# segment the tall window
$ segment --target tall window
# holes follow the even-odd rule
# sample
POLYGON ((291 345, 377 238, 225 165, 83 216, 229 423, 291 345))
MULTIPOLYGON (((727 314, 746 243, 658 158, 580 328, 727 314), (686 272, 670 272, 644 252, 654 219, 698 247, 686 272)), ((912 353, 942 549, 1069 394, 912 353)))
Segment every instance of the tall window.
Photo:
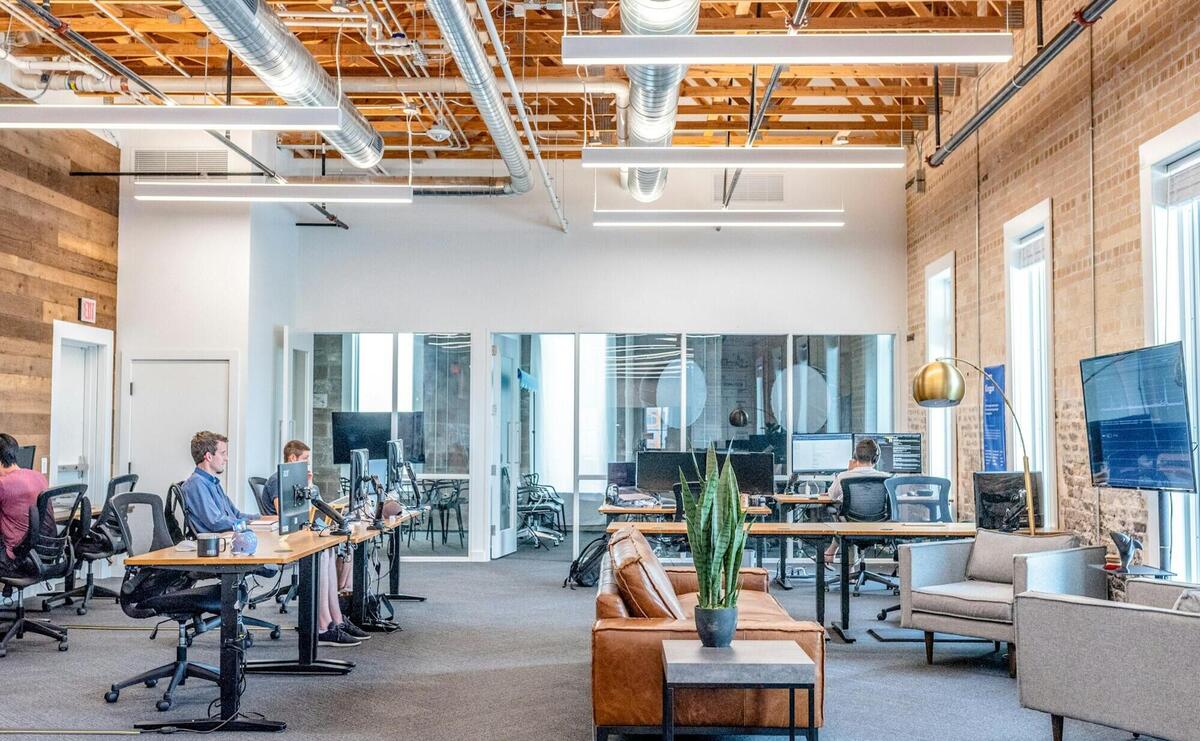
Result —
MULTIPOLYGON (((1042 473, 1041 505, 1047 525, 1056 524, 1056 501, 1054 494, 1056 480, 1053 417, 1051 338, 1051 239, 1050 202, 1045 201, 1004 225, 1006 255, 1009 396, 1024 434, 1032 470, 1042 473)), ((1014 462, 1022 461, 1019 436, 1012 436, 1010 453, 1014 462)))
MULTIPOLYGON (((954 253, 950 253, 926 267, 926 361, 955 355, 955 304, 954 253)), ((927 429, 928 469, 929 475, 943 477, 953 481, 955 476, 955 446, 953 420, 950 409, 928 409, 927 416, 927 429)))
MULTIPOLYGON (((1156 343, 1182 341, 1187 365, 1188 395, 1193 426, 1200 417, 1200 398, 1196 375, 1200 366, 1197 313, 1200 303, 1200 259, 1196 256, 1200 246, 1200 152, 1175 158, 1157 169, 1152 248, 1153 311, 1154 339, 1156 343)), ((1166 497, 1166 521, 1160 524, 1163 540, 1170 545, 1169 560, 1161 566, 1193 581, 1200 573, 1200 521, 1195 494, 1172 492, 1159 494, 1166 497)))

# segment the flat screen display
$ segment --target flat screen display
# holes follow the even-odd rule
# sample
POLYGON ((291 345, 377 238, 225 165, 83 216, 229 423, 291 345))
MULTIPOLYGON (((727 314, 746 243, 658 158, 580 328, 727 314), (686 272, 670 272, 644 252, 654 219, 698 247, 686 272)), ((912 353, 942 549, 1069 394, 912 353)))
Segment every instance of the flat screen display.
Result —
MULTIPOLYGON (((681 471, 688 481, 698 481, 700 477, 697 466, 704 467, 707 451, 671 452, 645 451, 638 453, 636 479, 638 488, 655 492, 670 492, 675 484, 679 484, 681 471)), ((740 492, 748 494, 769 494, 774 492, 774 456, 769 453, 732 453, 732 463, 740 492)), ((718 452, 718 466, 723 466, 727 454, 718 452)))
POLYGON ((807 474, 821 474, 834 473, 846 470, 853 451, 853 435, 849 433, 825 433, 821 434, 794 434, 792 438, 792 468, 794 473, 807 474))
POLYGON ((634 487, 636 479, 636 463, 616 462, 610 462, 607 466, 607 483, 610 485, 615 485, 619 487, 634 487))
MULTIPOLYGON (((973 477, 976 512, 976 523, 979 528, 1012 532, 1028 528, 1028 514, 1023 471, 1003 471, 999 472, 974 472, 973 477)), ((1030 480, 1033 490, 1033 499, 1035 511, 1035 528, 1044 526, 1041 499, 1042 472, 1031 471, 1030 480)))
POLYGON ((370 460, 387 460, 387 443, 391 436, 391 412, 332 412, 332 440, 334 464, 347 464, 351 462, 350 451, 357 449, 368 449, 370 460))
POLYGON ((17 456, 17 467, 25 469, 33 469, 36 449, 36 446, 23 446, 19 448, 17 456))
POLYGON ((922 470, 922 435, 918 433, 859 433, 854 435, 854 444, 865 438, 873 438, 880 447, 880 457, 875 466, 876 470, 899 474, 920 474, 922 470))
POLYGON ((1081 368, 1085 415, 1092 482, 1096 486, 1116 488, 1196 491, 1184 361, 1182 344, 1177 342, 1082 360, 1081 368))

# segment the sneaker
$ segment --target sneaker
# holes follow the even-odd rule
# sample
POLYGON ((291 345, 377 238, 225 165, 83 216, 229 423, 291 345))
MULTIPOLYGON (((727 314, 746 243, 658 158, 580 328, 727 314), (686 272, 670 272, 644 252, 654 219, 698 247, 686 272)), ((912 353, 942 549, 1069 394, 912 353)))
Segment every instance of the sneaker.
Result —
POLYGON ((343 647, 358 646, 362 642, 349 635, 339 626, 334 625, 328 630, 323 632, 318 635, 318 645, 329 647, 343 647))
POLYGON ((371 635, 347 619, 340 627, 343 631, 350 636, 361 641, 370 639, 371 635))

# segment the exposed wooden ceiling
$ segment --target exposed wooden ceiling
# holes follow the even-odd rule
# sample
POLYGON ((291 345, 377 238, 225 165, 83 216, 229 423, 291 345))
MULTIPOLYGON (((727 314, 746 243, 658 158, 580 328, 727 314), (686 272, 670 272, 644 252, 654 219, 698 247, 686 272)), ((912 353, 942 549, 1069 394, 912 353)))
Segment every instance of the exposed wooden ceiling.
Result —
MULTIPOLYGON (((759 142, 778 144, 826 144, 838 136, 858 144, 897 144, 929 126, 933 71, 931 65, 857 65, 849 66, 796 66, 784 71, 759 142)), ((148 76, 209 78, 212 99, 221 99, 228 51, 178 0, 51 0, 51 12, 137 73, 148 76)), ((337 28, 321 20, 289 22, 308 49, 333 76, 352 77, 458 77, 458 72, 422 2, 390 0, 346 0, 351 11, 381 22, 387 37, 401 32, 419 44, 426 63, 418 66, 412 57, 387 54, 368 42, 362 26, 337 28)), ((525 3, 521 14, 514 1, 494 0, 492 5, 516 79, 625 80, 621 67, 584 68, 562 66, 559 49, 563 33, 619 33, 619 0, 574 0, 568 17, 557 3, 545 10, 546 0, 525 3)), ((483 158, 496 153, 467 93, 408 94, 392 93, 351 94, 352 99, 385 137, 388 157, 406 157, 410 128, 416 156, 483 158), (440 118, 453 132, 451 140, 438 145, 425 134, 440 118)), ((1022 0, 812 0, 804 33, 925 31, 970 32, 1011 30, 1024 18, 1022 0)), ((761 95, 770 67, 693 66, 683 84, 675 143, 697 145, 742 144, 749 121, 752 93, 761 95)), ((529 93, 525 97, 541 144, 555 157, 575 157, 587 138, 611 141, 614 124, 612 98, 597 94, 529 93)), ((764 0, 702 1, 699 32, 783 33, 796 5, 764 0)), ((47 38, 19 32, 35 30, 10 16, 14 56, 50 58, 64 53, 47 38)), ((328 13, 333 0, 286 1, 270 3, 280 13, 328 13)), ((976 73, 975 69, 950 66, 939 70, 946 87, 943 110, 953 109, 956 78, 976 73)), ((289 134, 279 138, 305 155, 313 154, 317 135, 289 134)), ((236 102, 272 101, 268 94, 236 93, 236 102)), ((236 61, 233 76, 248 76, 250 71, 236 61)), ((0 0, 0 14, 7 15, 11 0, 0 0)))

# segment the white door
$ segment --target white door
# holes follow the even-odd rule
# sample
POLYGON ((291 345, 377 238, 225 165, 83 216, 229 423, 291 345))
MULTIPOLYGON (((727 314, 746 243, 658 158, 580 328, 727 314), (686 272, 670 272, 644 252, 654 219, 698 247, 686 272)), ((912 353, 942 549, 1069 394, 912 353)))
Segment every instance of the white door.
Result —
POLYGON ((97 496, 102 497, 106 482, 92 482, 92 470, 97 434, 95 416, 96 382, 95 366, 99 348, 64 342, 59 349, 58 378, 54 388, 58 395, 53 406, 52 484, 59 485, 83 483, 89 485, 89 497, 98 502, 97 496))
POLYGON ((517 508, 516 493, 520 478, 521 427, 520 422, 520 396, 517 372, 520 349, 519 339, 509 335, 494 335, 492 390, 496 413, 493 420, 496 444, 493 448, 495 456, 491 469, 491 519, 492 527, 491 558, 498 558, 515 552, 517 545, 517 508))
MULTIPOLYGON (((165 497, 169 485, 184 479, 195 469, 190 454, 190 441, 195 432, 207 430, 229 435, 229 362, 225 360, 135 360, 131 362, 129 394, 128 449, 125 456, 126 470, 139 475, 138 490, 158 493, 165 497)), ((231 486, 227 475, 224 482, 226 490, 237 503, 236 494, 244 488, 240 485, 231 486)))

